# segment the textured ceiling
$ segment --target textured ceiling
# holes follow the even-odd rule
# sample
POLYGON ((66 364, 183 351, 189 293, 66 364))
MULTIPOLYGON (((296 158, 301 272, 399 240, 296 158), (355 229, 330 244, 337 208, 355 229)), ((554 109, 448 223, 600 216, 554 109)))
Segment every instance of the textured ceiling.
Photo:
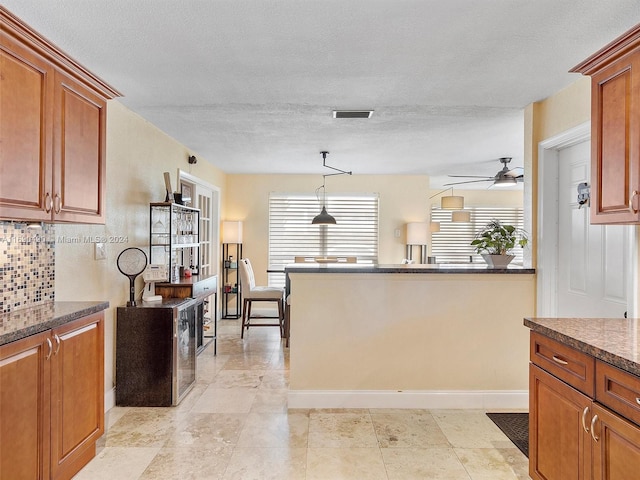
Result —
POLYGON ((445 174, 494 175, 500 168, 498 157, 513 156, 512 166, 523 165, 523 108, 530 103, 547 97, 575 81, 579 76, 566 71, 640 21, 639 0, 238 0, 3 0, 4 6, 125 95, 120 101, 190 148, 197 155, 229 173, 322 173, 320 150, 331 151, 327 163, 361 174, 431 174, 434 188, 447 181, 445 174), (375 109, 372 119, 333 119, 332 109, 375 109))

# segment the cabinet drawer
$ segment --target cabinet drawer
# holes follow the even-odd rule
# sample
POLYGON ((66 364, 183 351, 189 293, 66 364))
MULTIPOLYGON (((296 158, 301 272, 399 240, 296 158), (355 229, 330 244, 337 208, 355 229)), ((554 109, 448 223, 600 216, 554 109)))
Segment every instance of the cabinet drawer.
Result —
POLYGON ((599 360, 596 363, 596 386, 595 397, 598 402, 637 424, 640 425, 640 378, 634 375, 599 360))
POLYGON ((198 281, 193 284, 193 288, 192 295, 195 298, 207 296, 211 295, 215 293, 217 288, 217 277, 216 275, 198 281))
POLYGON ((532 331, 530 342, 530 361, 587 395, 593 398, 594 394, 595 359, 589 355, 537 333, 532 331))

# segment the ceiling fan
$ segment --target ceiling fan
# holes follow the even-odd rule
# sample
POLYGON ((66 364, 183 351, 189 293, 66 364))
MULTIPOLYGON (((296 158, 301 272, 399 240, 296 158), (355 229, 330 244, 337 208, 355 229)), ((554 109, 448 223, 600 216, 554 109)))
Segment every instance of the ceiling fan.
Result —
POLYGON ((490 181, 494 183, 488 187, 507 187, 516 185, 519 182, 523 181, 524 176, 522 167, 516 167, 510 170, 507 165, 511 162, 512 158, 510 157, 503 157, 498 160, 503 164, 503 168, 493 176, 461 175, 448 175, 449 177, 468 178, 478 178, 478 180, 469 180, 445 184, 442 186, 447 186, 490 181))

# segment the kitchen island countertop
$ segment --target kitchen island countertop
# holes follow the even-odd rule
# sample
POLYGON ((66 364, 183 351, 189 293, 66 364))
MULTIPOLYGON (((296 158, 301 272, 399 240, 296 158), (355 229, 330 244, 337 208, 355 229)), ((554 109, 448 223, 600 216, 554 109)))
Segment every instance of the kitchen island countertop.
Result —
POLYGON ((110 306, 108 301, 89 301, 75 302, 65 301, 63 302, 49 302, 36 306, 7 313, 0 314, 0 346, 56 327, 85 316, 105 310, 110 306))
POLYGON ((640 336, 638 330, 640 319, 610 318, 524 318, 524 325, 532 330, 590 355, 635 375, 640 376, 640 336))
POLYGON ((310 263, 299 263, 286 265, 285 272, 290 273, 375 273, 412 274, 534 274, 536 269, 514 265, 510 265, 506 268, 490 268, 486 264, 478 263, 424 264, 401 264, 331 263, 310 263))

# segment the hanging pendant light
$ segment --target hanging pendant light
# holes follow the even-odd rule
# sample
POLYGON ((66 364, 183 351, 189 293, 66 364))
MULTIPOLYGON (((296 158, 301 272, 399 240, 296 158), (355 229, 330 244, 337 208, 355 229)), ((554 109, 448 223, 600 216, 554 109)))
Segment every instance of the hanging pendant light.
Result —
POLYGON ((336 221, 334 217, 329 214, 328 213, 325 206, 323 204, 322 208, 321 213, 314 217, 313 221, 312 219, 312 224, 336 224, 336 221))
POLYGON ((446 210, 464 210, 464 197, 460 196, 453 195, 453 187, 441 191, 429 197, 431 199, 448 191, 451 190, 451 195, 441 197, 441 209, 446 210))
POLYGON ((321 188, 323 192, 322 205, 321 213, 313 218, 312 223, 321 225, 336 224, 336 219, 327 212, 326 207, 326 192, 325 185, 327 176, 341 175, 344 174, 352 175, 351 171, 346 171, 327 165, 326 164, 326 157, 329 152, 327 151, 321 151, 323 158, 323 166, 336 171, 336 173, 327 174, 323 175, 323 184, 315 190, 319 200, 318 194, 321 188))

